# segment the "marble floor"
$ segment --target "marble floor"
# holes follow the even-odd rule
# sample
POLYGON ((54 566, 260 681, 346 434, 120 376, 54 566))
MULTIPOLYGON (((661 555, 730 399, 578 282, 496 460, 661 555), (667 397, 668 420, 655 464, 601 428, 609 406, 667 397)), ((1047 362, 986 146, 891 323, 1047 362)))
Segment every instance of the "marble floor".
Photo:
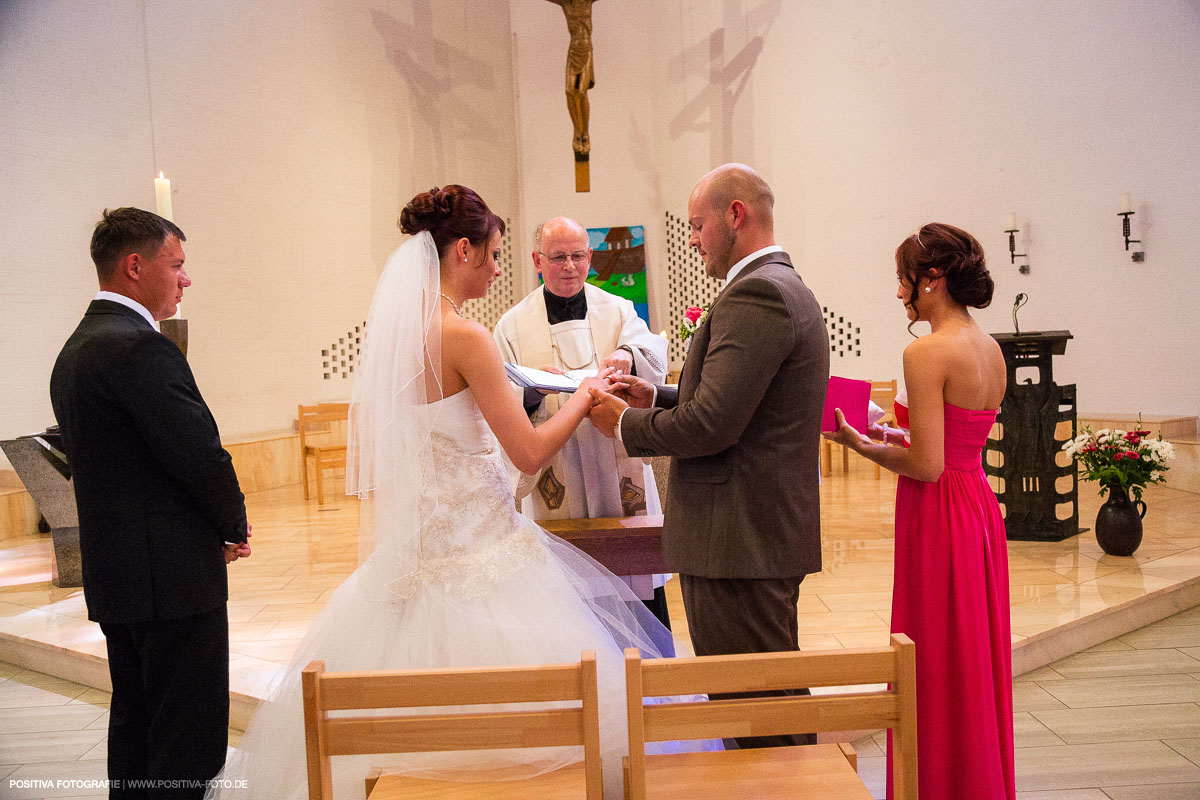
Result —
MULTIPOLYGON (((1200 797, 1200 605, 1019 677, 1014 684, 1015 764, 1019 800, 1193 800, 1200 797)), ((0 662, 0 797, 13 799, 92 797, 104 795, 108 692, 0 662)), ((881 731, 853 742, 859 757, 859 773, 875 798, 884 798, 884 739, 881 731)), ((239 732, 231 729, 231 744, 236 746, 239 732)))
MULTIPOLYGON (((1200 495, 1156 486, 1147 492, 1144 544, 1131 558, 1105 556, 1090 531, 1058 543, 1009 542, 1011 605, 1015 673, 1026 672, 1200 603, 1200 495)), ((322 506, 303 499, 299 485, 249 495, 247 508, 254 526, 253 557, 230 566, 231 663, 234 725, 242 723, 281 664, 286 662, 335 587, 354 569, 357 561, 358 501, 342 496, 322 506)), ((886 645, 892 580, 894 478, 886 473, 877 481, 868 463, 853 457, 847 474, 837 465, 822 487, 824 569, 802 583, 798 612, 801 647, 815 649, 886 645)), ((0 659, 98 688, 107 688, 104 642, 98 627, 87 620, 81 589, 55 589, 49 582, 49 537, 0 540, 0 659)), ((1081 484, 1081 521, 1090 528, 1100 502, 1091 484, 1081 484)), ((674 580, 668 594, 676 636, 686 639, 686 621, 674 580)))

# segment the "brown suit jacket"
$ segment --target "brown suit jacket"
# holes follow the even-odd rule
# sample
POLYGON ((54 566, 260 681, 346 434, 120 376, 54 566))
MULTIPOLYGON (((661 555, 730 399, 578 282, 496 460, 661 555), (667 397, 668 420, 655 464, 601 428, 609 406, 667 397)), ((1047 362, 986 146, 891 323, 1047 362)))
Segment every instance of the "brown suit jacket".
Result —
POLYGON ((821 308, 784 253, 775 252, 752 261, 717 296, 706 320, 695 332, 677 389, 660 386, 656 409, 628 409, 621 418, 621 436, 628 454, 635 456, 671 455, 663 534, 663 553, 667 566, 681 573, 711 578, 795 578, 821 569, 818 463, 819 429, 829 371, 829 340, 821 308))

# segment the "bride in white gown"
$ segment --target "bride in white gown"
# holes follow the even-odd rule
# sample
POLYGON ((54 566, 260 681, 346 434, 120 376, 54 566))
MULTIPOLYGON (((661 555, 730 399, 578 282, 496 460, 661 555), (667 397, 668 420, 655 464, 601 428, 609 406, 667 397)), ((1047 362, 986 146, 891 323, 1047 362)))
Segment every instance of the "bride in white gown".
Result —
MULTIPOLYGON (((413 235, 388 259, 368 315, 367 337, 352 396, 347 474, 348 490, 362 498, 362 564, 333 594, 284 672, 276 680, 224 770, 213 797, 298 798, 307 796, 299 671, 312 659, 323 659, 330 671, 452 667, 577 661, 583 649, 597 650, 606 796, 621 797, 620 758, 626 751, 622 649, 634 645, 650 658, 670 651, 670 635, 621 581, 577 549, 552 536, 517 511, 502 454, 524 472, 533 474, 562 446, 589 411, 588 391, 577 391, 554 417, 535 430, 511 389, 490 332, 458 313, 464 300, 484 296, 499 270, 495 262, 504 225, 468 187, 449 186, 416 196, 401 214, 401 229, 413 235)), ((524 764, 532 775, 582 759, 581 748, 334 758, 335 795, 362 798, 366 769, 376 765, 432 777, 469 776, 469 771, 524 764)))

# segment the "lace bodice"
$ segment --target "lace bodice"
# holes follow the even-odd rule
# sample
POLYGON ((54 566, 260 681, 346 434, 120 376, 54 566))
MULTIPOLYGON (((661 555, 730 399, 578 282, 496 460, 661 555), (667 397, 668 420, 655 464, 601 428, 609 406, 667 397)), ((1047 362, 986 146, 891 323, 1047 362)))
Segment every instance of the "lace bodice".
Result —
POLYGON ((517 510, 500 446, 468 389, 422 408, 423 430, 428 431, 428 447, 421 453, 423 481, 418 505, 421 522, 418 564, 389 583, 391 591, 404 599, 412 596, 425 581, 456 583, 464 599, 476 598, 489 585, 515 571, 532 559, 544 558, 541 529, 517 510))

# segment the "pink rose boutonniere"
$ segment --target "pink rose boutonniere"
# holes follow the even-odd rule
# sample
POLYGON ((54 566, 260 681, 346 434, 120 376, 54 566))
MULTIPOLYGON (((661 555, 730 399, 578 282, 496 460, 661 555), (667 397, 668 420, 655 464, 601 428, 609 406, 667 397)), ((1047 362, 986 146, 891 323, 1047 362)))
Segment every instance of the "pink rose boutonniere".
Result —
POLYGON ((679 339, 683 344, 686 352, 690 347, 691 339, 697 328, 707 320, 710 304, 702 306, 688 306, 679 327, 679 339))

